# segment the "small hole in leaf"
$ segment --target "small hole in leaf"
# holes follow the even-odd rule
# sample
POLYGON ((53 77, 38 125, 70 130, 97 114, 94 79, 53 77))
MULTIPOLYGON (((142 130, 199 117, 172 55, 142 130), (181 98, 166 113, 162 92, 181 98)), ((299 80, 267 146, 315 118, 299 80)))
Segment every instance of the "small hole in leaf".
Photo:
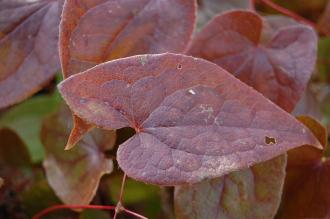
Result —
POLYGON ((177 67, 178 70, 181 70, 182 69, 182 65, 180 64, 178 64, 177 67))
POLYGON ((275 138, 267 136, 265 136, 265 143, 268 145, 272 145, 277 143, 275 138))

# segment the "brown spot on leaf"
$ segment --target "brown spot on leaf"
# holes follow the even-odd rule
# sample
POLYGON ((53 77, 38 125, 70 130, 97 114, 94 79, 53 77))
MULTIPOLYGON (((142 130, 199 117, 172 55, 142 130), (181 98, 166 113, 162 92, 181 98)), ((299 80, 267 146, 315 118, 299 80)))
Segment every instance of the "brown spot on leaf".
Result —
POLYGON ((265 136, 265 143, 268 145, 272 145, 277 143, 275 138, 267 136, 265 136))

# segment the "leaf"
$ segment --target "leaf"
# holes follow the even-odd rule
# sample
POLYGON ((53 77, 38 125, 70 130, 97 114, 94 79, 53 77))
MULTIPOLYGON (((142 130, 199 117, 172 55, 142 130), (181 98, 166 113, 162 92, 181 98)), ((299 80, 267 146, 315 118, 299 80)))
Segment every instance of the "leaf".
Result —
MULTIPOLYGON (((32 164, 29 155, 28 151, 24 143, 15 132, 8 128, 0 129, 0 175, 3 179, 4 183, 0 188, 0 200, 1 218, 10 218, 21 219, 32 218, 33 215, 47 207, 60 203, 49 187, 44 176, 42 169, 38 166, 32 164)), ((72 215, 71 212, 67 214, 62 212, 59 214, 53 214, 54 217, 46 217, 49 218, 68 218, 64 215, 72 215)))
POLYGON ((72 126, 70 110, 63 105, 58 112, 45 120, 42 127, 41 136, 42 141, 45 147, 46 154, 44 162, 44 166, 49 183, 57 195, 65 204, 78 205, 84 205, 89 203, 95 195, 100 179, 104 174, 112 172, 113 165, 112 160, 106 157, 105 152, 113 147, 115 142, 115 132, 111 131, 103 131, 99 129, 95 129, 84 137, 79 143, 77 147, 69 151, 63 151, 63 147, 69 135, 72 126))
POLYGON ((10 175, 16 171, 22 171, 22 169, 26 166, 31 164, 31 162, 29 154, 23 142, 15 132, 10 129, 6 128, 1 128, 0 131, 0 140, 1 138, 0 147, 0 163, 2 167, 2 171, 0 171, 1 175, 6 175, 2 172, 5 171, 8 167, 11 171, 10 175), (13 169, 16 168, 15 170, 13 169))
POLYGON ((221 68, 214 64, 201 59, 180 55, 167 53, 156 55, 143 55, 120 59, 99 65, 85 72, 73 76, 63 81, 59 86, 59 90, 73 112, 88 122, 102 128, 111 130, 126 127, 134 128, 136 132, 134 136, 120 146, 117 152, 117 161, 126 174, 135 179, 150 183, 166 185, 172 185, 197 182, 205 178, 212 178, 221 176, 235 170, 241 169, 272 158, 290 149, 307 143, 319 147, 319 143, 307 129, 290 115, 272 103, 260 94, 237 79, 221 68))
POLYGON ((318 24, 317 24, 319 29, 323 31, 323 33, 326 33, 329 37, 330 33, 330 24, 329 26, 330 18, 330 3, 329 0, 323 12, 322 13, 322 14, 318 20, 318 24))
POLYGON ((57 49, 58 37, 58 28, 60 20, 60 15, 62 7, 61 1, 52 0, 40 1, 21 1, 1 0, 0 5, 0 95, 2 98, 0 104, 0 108, 4 108, 19 102, 25 99, 38 91, 48 82, 53 78, 56 72, 60 67, 57 49))
POLYGON ((251 168, 232 173, 222 177, 209 180, 205 180, 197 184, 186 186, 179 186, 175 188, 175 194, 174 196, 176 219, 194 219, 205 218, 214 219, 249 218, 258 219, 273 218, 277 210, 280 203, 283 184, 284 183, 286 162, 286 155, 282 155, 271 160, 256 165, 251 168))
POLYGON ((50 113, 56 110, 61 98, 58 93, 51 95, 37 96, 30 99, 12 108, 0 117, 0 127, 6 127, 11 129, 15 131, 23 141, 26 145, 30 153, 31 158, 32 162, 36 163, 42 161, 44 156, 44 152, 43 147, 40 141, 40 137, 41 123, 43 118, 50 113))
MULTIPOLYGON (((60 32, 60 56, 64 78, 82 71, 106 61, 133 55, 137 54, 171 52, 183 52, 186 48, 190 40, 194 28, 196 7, 195 1, 177 0, 141 0, 137 1, 125 0, 79 0, 77 1, 66 1, 63 11, 60 32)), ((68 149, 72 148, 80 139, 87 132, 92 129, 91 125, 78 118, 74 118, 75 124, 66 147, 68 149)))
POLYGON ((199 30, 210 20, 219 13, 221 13, 229 10, 238 9, 248 9, 249 5, 249 1, 247 0, 200 0, 197 16, 197 29, 199 30))
POLYGON ((236 10, 218 16, 205 26, 201 32, 196 35, 189 49, 188 54, 206 59, 216 63, 230 72, 235 76, 244 82, 253 87, 285 110, 291 112, 299 99, 313 71, 316 58, 317 37, 314 31, 310 27, 302 25, 291 26, 280 28, 273 37, 271 41, 265 44, 261 43, 263 26, 261 17, 253 12, 240 10, 236 10))
POLYGON ((298 103, 297 104, 292 114, 297 116, 302 115, 307 115, 319 120, 323 119, 322 118, 321 106, 320 101, 317 97, 317 93, 312 89, 312 83, 309 83, 311 84, 307 86, 305 91, 302 96, 302 97, 298 103))
POLYGON ((306 146, 289 151, 288 155, 287 174, 284 186, 284 190, 280 208, 276 218, 280 219, 293 218, 329 218, 330 198, 329 188, 330 178, 330 171, 329 167, 330 163, 330 158, 323 157, 327 144, 327 132, 325 128, 315 120, 310 117, 299 117, 297 118, 310 129, 319 140, 324 147, 324 151, 306 146))
POLYGON ((61 24, 60 41, 60 50, 63 73, 65 78, 71 75, 85 70, 100 63, 110 60, 138 54, 151 53, 160 53, 169 51, 174 52, 183 52, 189 41, 194 27, 195 13, 195 1, 177 0, 169 0, 165 1, 157 0, 142 0, 138 1, 122 0, 81 0, 77 1, 66 1, 63 12, 63 16, 61 24))

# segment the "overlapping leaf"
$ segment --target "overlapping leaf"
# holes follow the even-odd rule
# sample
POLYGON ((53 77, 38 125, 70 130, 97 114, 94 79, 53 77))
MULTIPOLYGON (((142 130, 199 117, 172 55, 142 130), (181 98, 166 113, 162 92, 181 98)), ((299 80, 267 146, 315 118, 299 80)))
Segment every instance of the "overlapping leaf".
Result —
MULTIPOLYGON (((177 0, 141 0, 137 1, 127 0, 80 0, 76 1, 66 1, 63 12, 60 35, 60 51, 63 74, 67 77, 76 73, 86 70, 91 67, 106 61, 137 54, 171 52, 183 52, 190 40, 194 28, 195 18, 195 1, 177 0)), ((74 118, 75 123, 74 128, 68 141, 67 148, 71 148, 92 126, 87 124, 79 118, 74 118)))
POLYGON ((60 97, 57 92, 52 95, 47 95, 34 97, 12 108, 1 116, 0 121, 0 127, 4 127, 9 128, 15 131, 23 141, 29 150, 32 162, 37 163, 42 161, 44 157, 44 152, 43 147, 41 143, 39 134, 40 134, 42 120, 49 114, 55 110, 60 102, 60 97))
MULTIPOLYGON (((41 168, 32 164, 27 150, 22 140, 11 130, 3 127, 0 131, 0 175, 2 180, 2 185, 0 185, 0 218, 10 218, 21 219, 32 218, 33 215, 47 207, 52 205, 59 204, 60 202, 47 184, 44 174, 41 168)), ((72 219, 75 218, 71 212, 60 212, 60 214, 55 214, 46 218, 68 218, 72 219)))
POLYGON ((229 10, 236 9, 247 9, 249 6, 249 1, 247 0, 202 0, 198 1, 199 5, 198 4, 197 24, 197 28, 199 29, 203 26, 210 20, 219 13, 229 10))
MULTIPOLYGON (((330 180, 330 159, 325 157, 323 151, 307 146, 306 146, 289 151, 288 155, 287 174, 284 187, 283 198, 280 209, 276 218, 280 219, 295 218, 329 218, 330 200, 330 192, 329 188, 330 180)), ((325 151, 327 146, 327 132, 325 128, 312 118, 308 117, 299 117, 299 120, 305 124, 310 129, 323 145, 325 151)))
POLYGON ((62 82, 59 87, 61 93, 75 114, 87 121, 105 129, 118 129, 124 127, 133 127, 137 134, 121 145, 117 152, 117 159, 121 168, 131 177, 147 182, 159 184, 171 185, 189 182, 196 182, 206 178, 218 177, 232 171, 244 168, 279 155, 291 148, 305 144, 319 146, 318 140, 300 123, 260 94, 214 64, 201 59, 186 56, 167 53, 168 54, 135 56, 104 63, 85 72, 71 77, 62 82))
POLYGON ((248 169, 238 171, 222 177, 204 181, 197 184, 186 186, 179 186, 175 188, 175 193, 174 197, 176 217, 178 219, 198 219, 202 218, 215 219, 228 219, 235 218, 246 219, 250 218, 257 219, 273 218, 280 204, 282 189, 285 177, 286 155, 282 155, 271 160, 256 165, 248 169))
POLYGON ((260 41, 262 37, 263 24, 260 16, 252 12, 240 10, 223 13, 215 18, 195 37, 188 53, 197 57, 201 57, 214 62, 224 68, 244 82, 253 87, 287 111, 292 111, 296 103, 299 99, 313 71, 316 58, 317 37, 314 31, 310 27, 299 25, 284 27, 279 29, 270 42, 264 44, 260 41))
POLYGON ((57 50, 58 36, 58 28, 60 20, 60 15, 62 7, 62 1, 53 0, 37 1, 20 1, 2 0, 0 3, 0 93, 1 99, 0 104, 0 108, 6 107, 21 101, 41 89, 43 85, 52 78, 60 67, 59 59, 57 50))
POLYGON ((63 202, 67 204, 88 204, 94 196, 98 186, 100 178, 105 174, 111 172, 113 167, 112 160, 106 157, 105 151, 111 149, 115 142, 115 133, 112 131, 106 131, 95 129, 84 137, 79 143, 77 147, 69 151, 63 151, 63 148, 70 132, 72 126, 70 110, 63 106, 58 112, 45 120, 43 126, 41 134, 42 141, 45 146, 46 155, 44 165, 49 183, 63 202))

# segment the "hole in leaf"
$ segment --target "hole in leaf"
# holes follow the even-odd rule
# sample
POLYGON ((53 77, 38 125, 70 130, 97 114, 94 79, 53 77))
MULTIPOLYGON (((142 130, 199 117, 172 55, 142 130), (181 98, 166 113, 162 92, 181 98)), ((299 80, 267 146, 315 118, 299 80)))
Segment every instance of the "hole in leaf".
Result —
POLYGON ((271 145, 276 144, 276 139, 272 137, 266 136, 265 137, 265 142, 267 145, 271 145))
POLYGON ((177 67, 178 70, 181 70, 182 69, 182 65, 180 64, 178 64, 177 67))

